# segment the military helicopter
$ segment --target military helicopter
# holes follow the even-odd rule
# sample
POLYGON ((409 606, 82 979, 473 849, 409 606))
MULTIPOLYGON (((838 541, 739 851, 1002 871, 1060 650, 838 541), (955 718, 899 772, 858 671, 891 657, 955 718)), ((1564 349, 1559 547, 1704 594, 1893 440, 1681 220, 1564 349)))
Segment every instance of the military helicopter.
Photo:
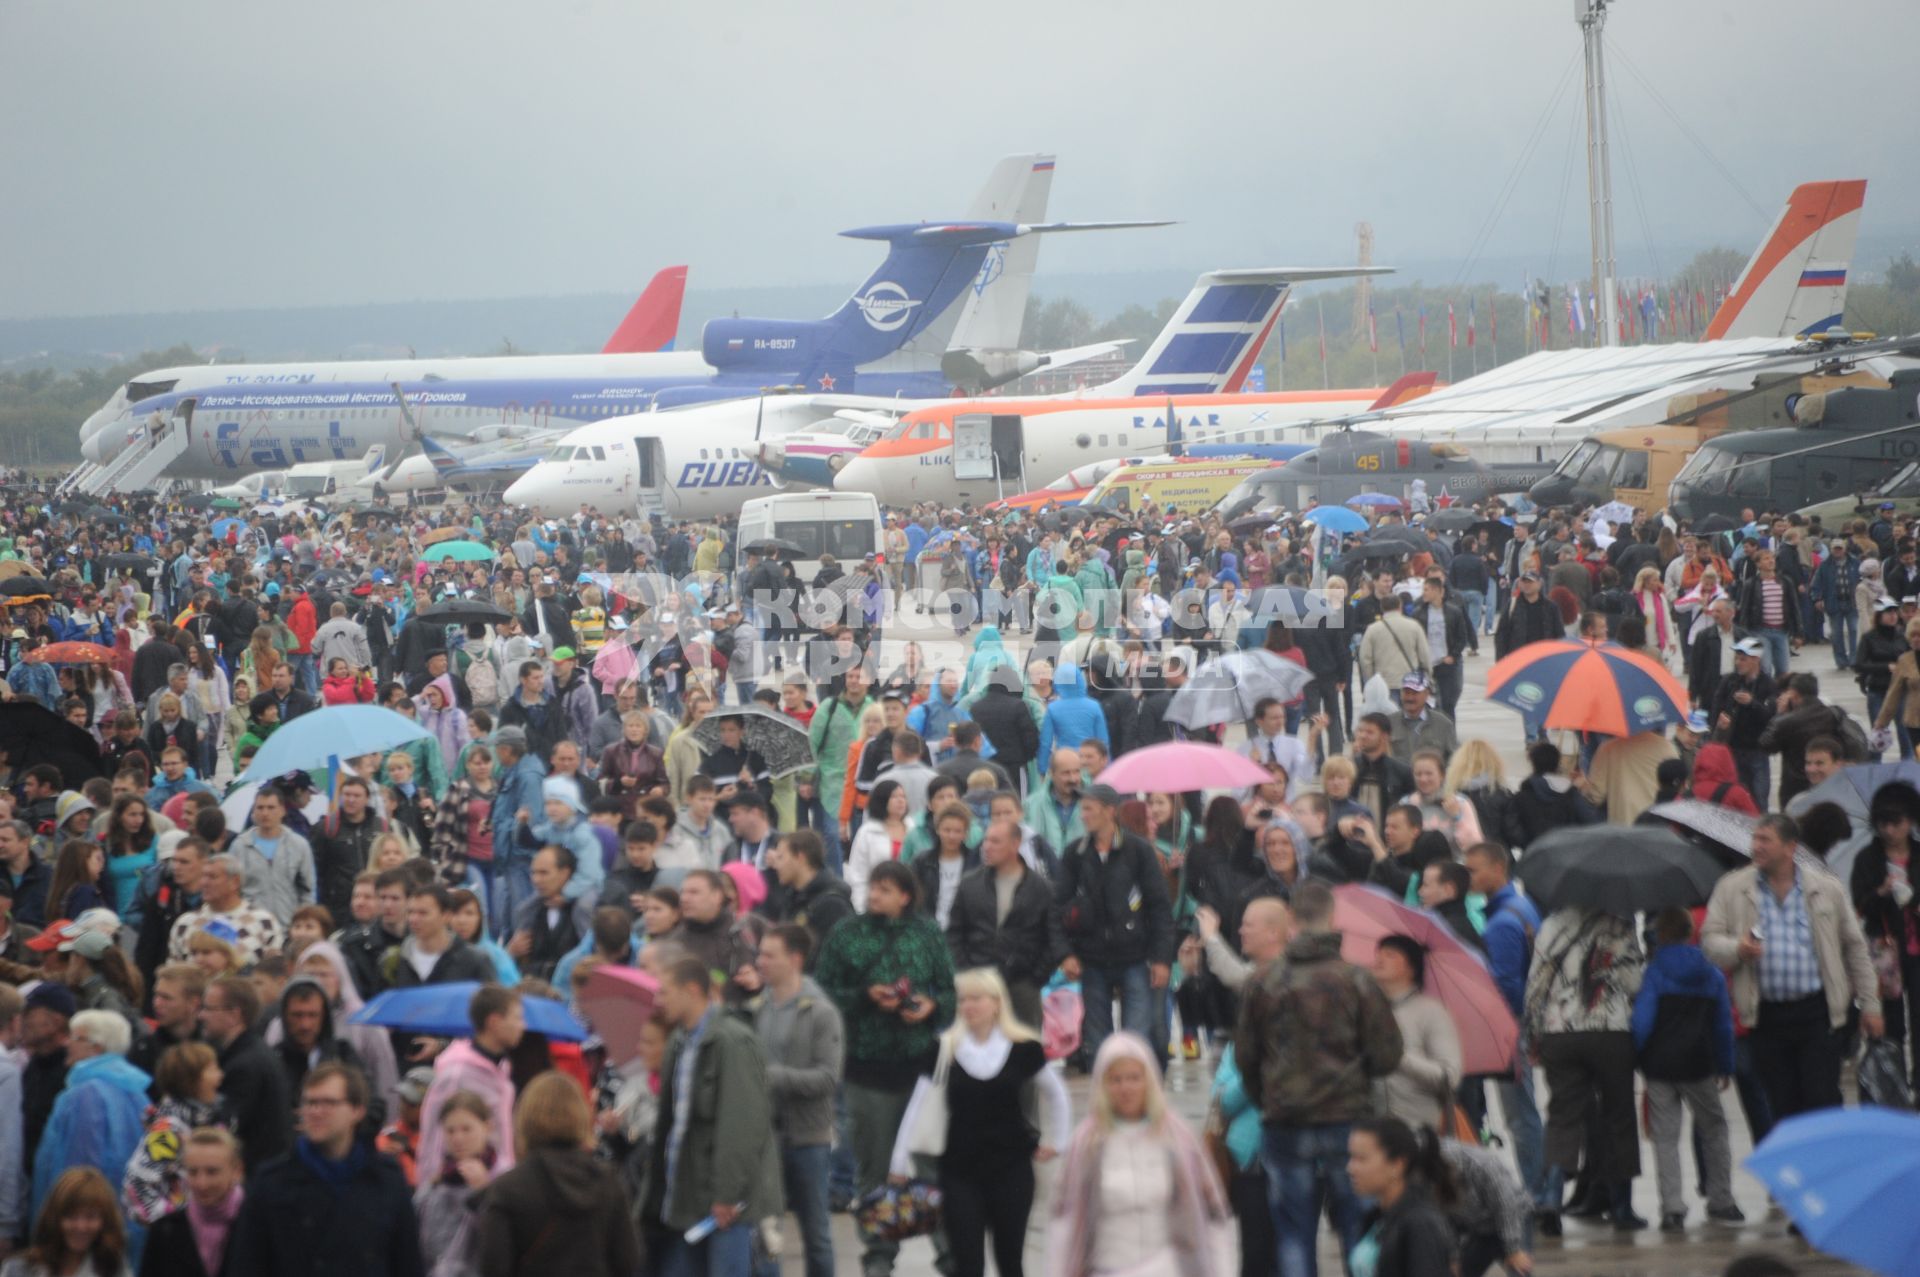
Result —
POLYGON ((1400 492, 1416 480, 1424 480, 1428 493, 1437 498, 1443 491, 1458 500, 1472 502, 1493 494, 1523 491, 1551 470, 1548 464, 1487 465, 1473 458, 1463 446, 1449 442, 1394 439, 1373 432, 1347 429, 1324 437, 1316 447, 1246 479, 1214 507, 1228 520, 1270 505, 1299 510, 1311 497, 1323 504, 1340 504, 1364 492, 1400 492))
POLYGON ((1705 441, 1675 476, 1669 495, 1669 508, 1677 517, 1698 520, 1715 513, 1736 519, 1744 508, 1793 510, 1872 489, 1920 457, 1920 367, 1895 370, 1884 388, 1854 386, 1797 396, 1788 406, 1794 426, 1727 433, 1705 441))

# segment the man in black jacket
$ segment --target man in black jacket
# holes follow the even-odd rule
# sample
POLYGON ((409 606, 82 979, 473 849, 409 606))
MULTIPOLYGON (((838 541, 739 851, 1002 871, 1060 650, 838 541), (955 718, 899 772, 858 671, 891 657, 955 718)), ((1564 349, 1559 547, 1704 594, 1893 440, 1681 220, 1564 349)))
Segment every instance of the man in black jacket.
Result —
POLYGON ((1476 650, 1474 632, 1464 610, 1448 592, 1445 579, 1436 572, 1428 574, 1423 583, 1421 601, 1413 607, 1412 617, 1427 634, 1435 688, 1439 695, 1441 712, 1451 720, 1464 686, 1464 662, 1469 648, 1476 650), (1438 651, 1434 642, 1436 634, 1439 638, 1438 651))
POLYGON ((223 1077, 219 1093, 234 1124, 250 1173, 287 1151, 294 1135, 291 1094, 283 1067, 252 1026, 260 1019, 260 999, 252 984, 245 976, 227 975, 215 980, 206 990, 200 1012, 201 1027, 208 1042, 215 1047, 223 1077))
POLYGON ((1039 731, 1022 693, 1018 672, 1008 666, 1000 666, 990 671, 985 691, 974 703, 971 710, 973 721, 978 724, 995 751, 995 761, 1017 778, 1023 778, 1027 764, 1037 756, 1039 745, 1039 731))
POLYGON ((1734 642, 1734 674, 1719 680, 1708 709, 1715 736, 1729 746, 1742 784, 1762 807, 1771 791, 1770 763, 1760 744, 1760 736, 1774 715, 1775 682, 1762 671, 1763 644, 1751 637, 1734 642))
MULTIPOLYGON (((325 988, 314 977, 296 975, 284 988, 279 1004, 280 1041, 269 1049, 276 1053, 287 1080, 289 1094, 299 1094, 310 1070, 327 1061, 338 1061, 364 1071, 364 1063, 353 1045, 339 1036, 325 988)), ((369 1101, 368 1134, 377 1134, 384 1118, 384 1101, 375 1096, 369 1101)))
POLYGON ((1522 573, 1514 596, 1496 631, 1496 657, 1502 657, 1530 643, 1565 637, 1566 630, 1558 609, 1542 592, 1541 580, 1537 572, 1530 570, 1522 573))
POLYGON ((818 832, 802 828, 782 835, 767 855, 767 866, 784 890, 769 897, 773 920, 805 926, 814 940, 805 963, 809 972, 832 928, 854 913, 849 886, 825 869, 825 845, 818 832))
POLYGON ((578 864, 572 851, 564 846, 550 845, 536 853, 529 871, 535 895, 520 905, 513 921, 513 930, 505 948, 526 976, 550 982, 557 966, 592 930, 592 900, 585 897, 569 899, 566 893, 578 864))
POLYGON ((326 817, 311 833, 310 839, 320 902, 336 920, 350 919, 352 892, 356 877, 368 867, 373 842, 386 830, 386 821, 375 815, 370 805, 370 791, 366 781, 358 776, 347 776, 338 783, 338 811, 326 817))
POLYGON ((1044 877, 1028 868, 1020 854, 1021 833, 1015 823, 999 819, 990 824, 981 843, 982 866, 962 877, 949 917, 947 935, 957 971, 983 966, 997 969, 1008 987, 1012 1009, 1021 1023, 1036 1027, 1041 1023, 1041 990, 1069 951, 1054 904, 1054 892, 1044 877))
POLYGON ((261 1165, 250 1145, 246 1150, 255 1167, 228 1248, 224 1272, 274 1274, 278 1277, 318 1277, 322 1274, 352 1273, 357 1277, 425 1277, 418 1223, 409 1187, 399 1165, 358 1138, 368 1114, 369 1088, 364 1074, 348 1065, 327 1061, 306 1074, 301 1095, 303 1132, 294 1152, 261 1165))
POLYGON ((169 939, 174 924, 181 915, 201 907, 200 878, 211 850, 203 840, 192 836, 178 842, 171 857, 148 868, 140 876, 137 898, 140 923, 135 945, 135 965, 151 990, 156 973, 168 958, 169 939))
POLYGON ((1132 717, 1123 741, 1116 743, 1118 752, 1127 752, 1177 739, 1177 725, 1167 720, 1166 713, 1175 693, 1185 685, 1191 672, 1188 666, 1191 653, 1175 648, 1162 657, 1160 686, 1148 689, 1134 704, 1132 717))
POLYGON ((1734 649, 1738 642, 1749 638, 1748 632, 1734 624, 1735 604, 1730 598, 1723 597, 1714 601, 1708 608, 1710 623, 1693 641, 1689 661, 1689 692, 1695 705, 1705 707, 1713 705, 1719 682, 1734 671, 1734 649))
POLYGON ((1063 858, 1055 896, 1070 954, 1061 963, 1068 977, 1082 982, 1085 1017, 1083 1045, 1091 1058, 1114 1028, 1112 1001, 1117 994, 1122 1001, 1121 1027, 1150 1039, 1156 994, 1167 986, 1176 945, 1171 908, 1157 852, 1144 840, 1119 828, 1116 815, 1122 798, 1111 786, 1095 783, 1082 792, 1080 814, 1087 834, 1069 844, 1063 858))

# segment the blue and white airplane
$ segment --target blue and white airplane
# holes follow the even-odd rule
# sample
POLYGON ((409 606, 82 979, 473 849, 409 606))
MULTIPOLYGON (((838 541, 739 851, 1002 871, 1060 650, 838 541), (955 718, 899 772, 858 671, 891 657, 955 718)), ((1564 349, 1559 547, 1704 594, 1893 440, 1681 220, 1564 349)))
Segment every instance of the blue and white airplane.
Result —
MULTIPOLYGON (((1050 156, 1022 155, 1001 160, 966 220, 859 228, 844 234, 888 244, 887 258, 837 312, 813 321, 726 319, 707 324, 699 353, 610 354, 267 365, 193 366, 155 371, 130 382, 82 428, 82 452, 117 491, 143 487, 160 475, 228 477, 259 469, 357 457, 383 444, 396 469, 427 433, 478 439, 487 427, 569 428, 616 415, 754 394, 769 384, 804 385, 814 391, 926 396, 949 393, 941 362, 956 348, 974 354, 974 363, 1019 374, 1018 327, 1031 274, 1030 236, 1056 231, 1165 223, 1048 223, 1041 221, 1055 165, 1050 156)), ((1112 347, 1104 345, 1073 352, 1084 358, 1112 347)))

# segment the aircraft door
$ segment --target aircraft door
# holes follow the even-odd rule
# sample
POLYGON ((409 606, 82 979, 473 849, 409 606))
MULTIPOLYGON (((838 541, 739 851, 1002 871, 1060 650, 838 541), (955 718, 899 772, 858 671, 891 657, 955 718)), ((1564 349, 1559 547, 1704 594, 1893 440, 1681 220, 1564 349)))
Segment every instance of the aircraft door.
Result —
POLYGON ((1005 496, 1009 491, 1017 493, 1025 491, 1023 419, 1017 415, 996 415, 991 418, 992 457, 995 477, 1001 482, 1001 495, 1005 496))
POLYGON ((635 437, 634 442, 636 461, 634 470, 628 472, 629 476, 637 475, 639 487, 643 490, 657 490, 661 485, 661 471, 660 442, 657 438, 635 437))
POLYGON ((953 476, 956 481, 971 481, 990 480, 996 478, 993 423, 996 419, 984 415, 975 414, 956 416, 953 423, 953 476))

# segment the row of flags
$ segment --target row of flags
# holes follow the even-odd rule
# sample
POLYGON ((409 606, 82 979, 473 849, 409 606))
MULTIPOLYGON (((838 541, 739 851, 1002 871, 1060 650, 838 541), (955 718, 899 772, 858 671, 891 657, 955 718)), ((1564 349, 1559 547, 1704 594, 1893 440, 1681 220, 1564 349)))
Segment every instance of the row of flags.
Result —
MULTIPOLYGON (((1701 337, 1729 290, 1725 284, 1694 288, 1690 294, 1678 286, 1636 281, 1618 286, 1614 313, 1619 343, 1676 341, 1701 337)), ((1564 315, 1566 345, 1591 345, 1601 323, 1600 308, 1590 286, 1577 281, 1557 290, 1539 280, 1523 288, 1525 352, 1553 348, 1555 314, 1564 315), (1560 292, 1560 304, 1555 307, 1554 292, 1560 292)), ((1443 349, 1453 351, 1462 348, 1461 313, 1451 298, 1445 302, 1446 337, 1443 349)), ((1465 300, 1464 347, 1476 351, 1481 336, 1476 295, 1465 300)), ((1429 353, 1428 306, 1422 302, 1415 307, 1417 351, 1423 365, 1429 353)), ((1404 309, 1397 304, 1393 309, 1394 330, 1403 367, 1409 354, 1404 309)), ((1366 339, 1369 353, 1379 354, 1379 326, 1371 297, 1366 308, 1366 339)), ((1498 294, 1490 294, 1486 337, 1498 359, 1498 294)), ((1316 301, 1318 356, 1325 376, 1328 355, 1324 311, 1316 301)), ((1284 365, 1287 349, 1286 316, 1278 321, 1279 357, 1284 365)))

